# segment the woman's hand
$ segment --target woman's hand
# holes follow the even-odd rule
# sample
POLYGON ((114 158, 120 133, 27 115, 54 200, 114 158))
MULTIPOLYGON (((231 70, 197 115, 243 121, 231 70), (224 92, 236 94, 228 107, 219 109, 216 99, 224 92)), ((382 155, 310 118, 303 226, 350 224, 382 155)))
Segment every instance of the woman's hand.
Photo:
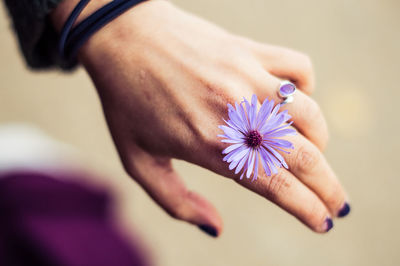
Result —
POLYGON ((275 203, 317 232, 325 232, 331 228, 329 217, 336 217, 345 206, 346 194, 321 152, 324 148, 328 139, 327 127, 318 105, 308 96, 314 89, 313 71, 309 58, 303 54, 284 48, 261 44, 233 35, 210 23, 178 9, 168 2, 160 0, 152 0, 138 5, 110 23, 93 36, 80 50, 80 59, 92 78, 99 93, 109 127, 126 171, 148 192, 151 197, 173 217, 198 225, 213 235, 219 235, 222 229, 222 220, 213 205, 200 195, 187 189, 171 166, 171 157, 199 165, 235 181, 241 185, 275 203), (268 97, 280 101, 276 93, 282 78, 291 80, 300 88, 293 102, 282 107, 289 110, 299 134, 288 138, 296 148, 289 154, 282 154, 289 165, 289 170, 281 168, 276 175, 266 176, 261 168, 259 178, 253 182, 248 179, 240 180, 223 161, 221 151, 228 145, 221 142, 217 137, 221 132, 218 126, 227 115, 227 104, 241 101, 244 96, 248 99, 255 93, 262 101, 268 97))

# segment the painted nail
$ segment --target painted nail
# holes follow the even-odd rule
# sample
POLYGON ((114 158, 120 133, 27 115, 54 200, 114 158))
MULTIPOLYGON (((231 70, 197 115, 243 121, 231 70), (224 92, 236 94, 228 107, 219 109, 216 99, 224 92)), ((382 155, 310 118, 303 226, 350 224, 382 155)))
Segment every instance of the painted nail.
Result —
POLYGON ((332 229, 333 225, 333 222, 331 218, 326 218, 325 223, 325 232, 327 232, 332 229))
POLYGON ((200 230, 201 230, 207 234, 213 237, 217 237, 218 236, 217 231, 216 229, 210 226, 206 225, 200 225, 198 226, 200 230))
POLYGON ((344 217, 349 214, 350 210, 351 210, 350 206, 346 201, 345 203, 338 213, 338 217, 344 217))

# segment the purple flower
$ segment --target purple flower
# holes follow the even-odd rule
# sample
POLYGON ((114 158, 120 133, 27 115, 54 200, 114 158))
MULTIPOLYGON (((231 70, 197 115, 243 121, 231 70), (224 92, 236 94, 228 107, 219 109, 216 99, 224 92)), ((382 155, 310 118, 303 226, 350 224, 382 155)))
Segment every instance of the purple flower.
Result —
POLYGON ((278 172, 277 168, 284 167, 288 170, 288 166, 282 156, 278 151, 290 153, 284 149, 293 149, 294 147, 292 143, 286 140, 278 138, 288 135, 295 135, 296 131, 291 128, 287 128, 294 122, 286 123, 291 117, 286 110, 278 113, 281 104, 277 104, 274 108, 274 101, 266 99, 257 114, 257 98, 254 94, 251 100, 251 104, 245 99, 239 104, 235 103, 236 110, 231 104, 228 104, 228 109, 229 121, 224 120, 227 125, 222 125, 218 127, 224 131, 224 135, 217 135, 223 137, 222 142, 232 144, 221 153, 226 154, 223 160, 229 163, 229 170, 235 169, 235 175, 243 170, 240 179, 246 174, 249 179, 253 173, 253 180, 257 180, 259 163, 260 161, 268 177, 278 172))

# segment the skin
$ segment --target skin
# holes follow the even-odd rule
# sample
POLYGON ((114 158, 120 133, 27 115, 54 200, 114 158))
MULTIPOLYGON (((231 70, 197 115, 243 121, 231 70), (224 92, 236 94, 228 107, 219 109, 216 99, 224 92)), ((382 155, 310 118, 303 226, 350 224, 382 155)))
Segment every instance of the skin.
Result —
MULTIPOLYGON (((201 195, 187 189, 171 165, 171 158, 183 160, 206 168, 231 180, 273 202, 297 218, 315 232, 325 233, 328 229, 327 218, 336 216, 346 202, 346 194, 322 153, 328 139, 328 132, 324 118, 316 102, 308 96, 314 91, 314 79, 311 61, 306 55, 286 48, 263 44, 232 34, 210 23, 177 8, 167 1, 153 0, 139 4, 122 15, 97 32, 79 51, 79 59, 93 80, 101 100, 107 122, 125 169, 132 178, 142 186, 153 199, 173 217, 197 225, 205 225, 214 229, 217 236, 222 232, 223 222, 215 207, 201 195), (289 165, 289 170, 281 168, 278 174, 267 177, 260 166, 258 180, 252 182, 248 179, 239 180, 240 174, 235 175, 222 160, 221 152, 228 144, 220 142, 218 125, 223 123, 222 118, 227 119, 227 103, 240 102, 244 96, 248 99, 255 93, 261 102, 268 97, 281 102, 277 95, 280 79, 288 79, 295 83, 299 90, 296 94, 294 102, 283 107, 292 115, 297 135, 285 138, 294 143, 295 149, 289 154, 282 154, 289 165)), ((59 31, 78 0, 64 0, 52 14, 54 25, 59 31)), ((88 6, 78 20, 82 19, 108 1, 98 0, 88 6)))

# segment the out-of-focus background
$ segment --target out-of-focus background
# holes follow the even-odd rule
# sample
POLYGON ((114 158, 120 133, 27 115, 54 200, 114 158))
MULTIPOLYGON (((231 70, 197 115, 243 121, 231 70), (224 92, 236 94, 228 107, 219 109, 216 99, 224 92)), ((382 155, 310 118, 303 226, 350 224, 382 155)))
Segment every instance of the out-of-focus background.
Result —
POLYGON ((220 238, 212 239, 192 226, 174 220, 164 213, 123 171, 105 123, 99 101, 92 83, 82 68, 71 74, 53 72, 29 72, 20 55, 3 5, 0 5, 0 124, 12 122, 26 122, 41 128, 48 134, 82 151, 85 163, 104 176, 99 182, 111 188, 116 196, 117 212, 128 236, 131 226, 135 228, 151 251, 155 264, 165 266, 196 265, 339 265, 343 266, 400 265, 400 192, 399 134, 400 64, 400 2, 396 0, 340 0, 330 1, 308 0, 301 1, 293 0, 270 1, 260 0, 241 1, 219 0, 174 0, 178 6, 208 19, 236 33, 264 42, 286 46, 308 53, 313 60, 317 76, 317 90, 314 96, 321 106, 330 125, 331 139, 326 155, 350 195, 353 209, 348 218, 336 221, 334 229, 326 235, 314 234, 292 217, 264 199, 227 180, 201 168, 182 162, 174 163, 189 186, 210 198, 222 214, 226 228, 220 238))

